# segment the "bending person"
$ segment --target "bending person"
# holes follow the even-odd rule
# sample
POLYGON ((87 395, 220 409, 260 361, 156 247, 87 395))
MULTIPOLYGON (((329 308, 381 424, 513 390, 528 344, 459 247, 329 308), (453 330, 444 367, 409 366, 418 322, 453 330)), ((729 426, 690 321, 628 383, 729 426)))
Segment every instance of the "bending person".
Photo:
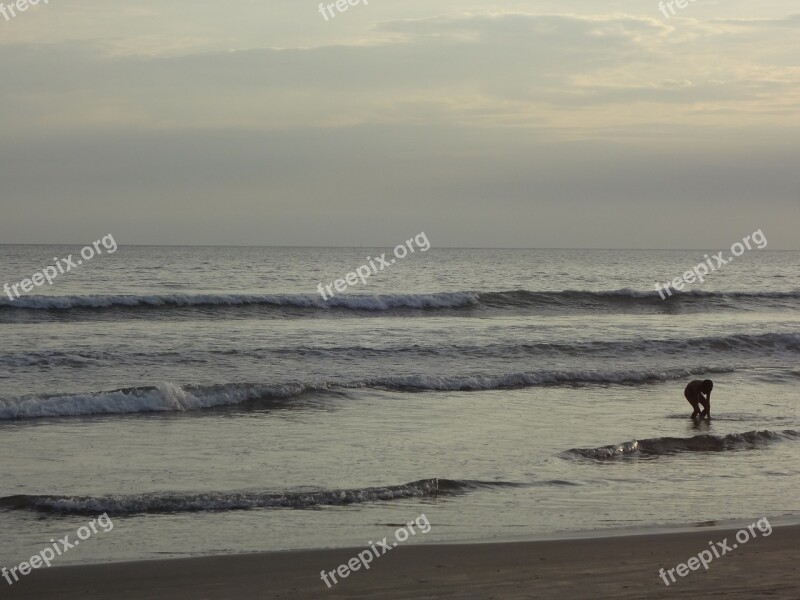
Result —
POLYGON ((692 420, 699 415, 702 419, 704 417, 710 419, 710 397, 713 386, 713 382, 707 379, 705 380, 692 380, 686 387, 684 393, 687 400, 692 406, 694 410, 691 416, 692 420), (700 409, 701 405, 703 409, 701 413, 700 409))

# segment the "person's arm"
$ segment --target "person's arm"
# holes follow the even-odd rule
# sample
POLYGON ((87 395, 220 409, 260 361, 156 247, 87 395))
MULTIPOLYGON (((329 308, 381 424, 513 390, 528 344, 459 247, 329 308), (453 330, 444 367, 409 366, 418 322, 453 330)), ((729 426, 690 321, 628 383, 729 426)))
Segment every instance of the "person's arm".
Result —
POLYGON ((707 392, 705 395, 704 409, 701 415, 710 418, 710 400, 711 392, 707 392))

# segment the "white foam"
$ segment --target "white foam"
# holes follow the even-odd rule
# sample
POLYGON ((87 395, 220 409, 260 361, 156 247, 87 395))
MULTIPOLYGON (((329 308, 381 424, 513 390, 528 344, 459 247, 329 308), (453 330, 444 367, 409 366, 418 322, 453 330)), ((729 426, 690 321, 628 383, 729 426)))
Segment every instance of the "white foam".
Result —
POLYGON ((150 412, 179 412, 221 406, 238 404, 248 400, 266 395, 277 396, 298 393, 297 386, 283 386, 278 388, 263 386, 229 386, 193 393, 171 383, 163 382, 151 389, 143 390, 120 390, 107 392, 39 397, 25 397, 14 400, 0 400, 0 420, 88 415, 145 413, 150 412))
POLYGON ((402 391, 426 391, 484 390, 546 385, 602 384, 629 384, 668 381, 708 373, 732 373, 734 368, 698 368, 657 371, 548 371, 509 373, 500 375, 444 376, 416 375, 412 376, 355 380, 347 382, 293 383, 275 385, 255 384, 226 384, 188 389, 166 382, 150 388, 42 397, 25 397, 9 400, 0 400, 0 420, 89 415, 147 413, 152 412, 179 412, 237 404, 259 398, 283 398, 297 395, 306 391, 342 388, 384 388, 402 391))

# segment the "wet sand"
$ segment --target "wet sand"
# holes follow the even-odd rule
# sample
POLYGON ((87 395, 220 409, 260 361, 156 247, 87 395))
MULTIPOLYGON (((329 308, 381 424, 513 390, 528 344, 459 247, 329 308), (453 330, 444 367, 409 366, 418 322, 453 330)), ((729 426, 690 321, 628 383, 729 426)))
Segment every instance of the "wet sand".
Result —
POLYGON ((731 546, 737 530, 713 530, 701 527, 692 532, 551 541, 401 546, 372 561, 370 570, 359 569, 329 589, 320 578, 320 570, 332 571, 364 548, 298 551, 38 569, 10 587, 0 578, 0 598, 81 600, 172 599, 180 600, 274 598, 479 599, 628 599, 657 598, 800 599, 800 526, 776 527, 768 537, 759 536, 711 562, 707 571, 701 567, 666 587, 658 573, 660 568, 670 569, 710 547, 708 542, 726 539, 731 546))

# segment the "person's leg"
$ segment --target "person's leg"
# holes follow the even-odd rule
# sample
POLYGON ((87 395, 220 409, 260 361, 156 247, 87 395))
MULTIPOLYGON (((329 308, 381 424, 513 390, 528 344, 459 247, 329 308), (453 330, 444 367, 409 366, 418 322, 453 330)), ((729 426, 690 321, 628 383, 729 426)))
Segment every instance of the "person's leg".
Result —
POLYGON ((700 414, 700 410, 697 398, 689 395, 685 394, 686 399, 692 406, 694 410, 691 416, 692 419, 696 418, 700 414))

